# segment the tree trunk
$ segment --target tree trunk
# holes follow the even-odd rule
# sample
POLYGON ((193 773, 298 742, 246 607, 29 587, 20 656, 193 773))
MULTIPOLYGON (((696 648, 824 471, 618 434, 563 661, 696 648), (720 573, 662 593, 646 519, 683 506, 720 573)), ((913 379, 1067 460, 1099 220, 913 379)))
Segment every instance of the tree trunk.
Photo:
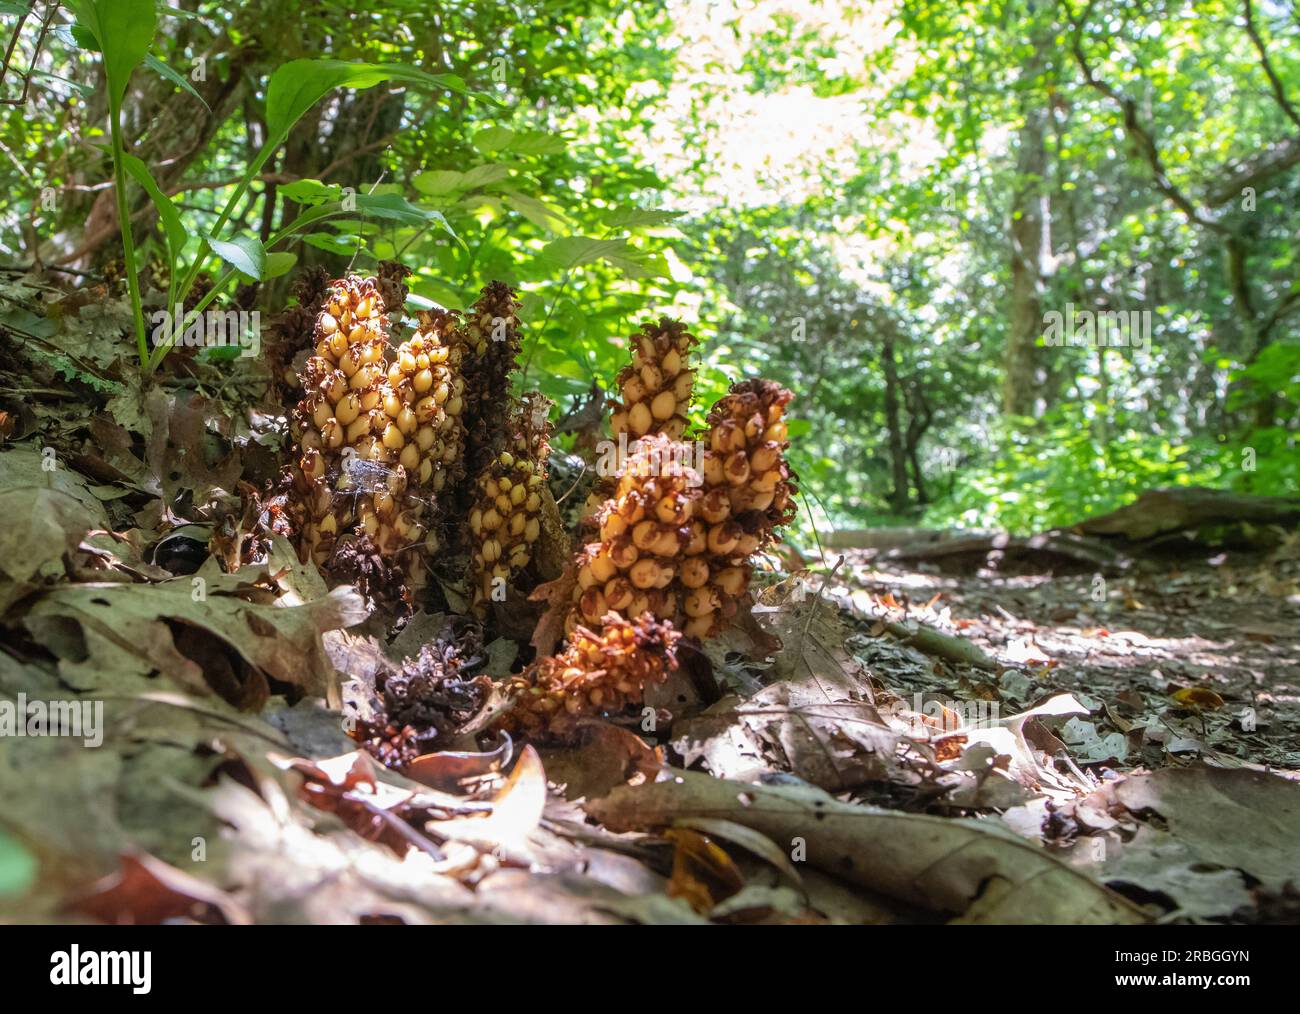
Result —
POLYGON ((916 498, 919 505, 924 505, 930 502, 919 458, 919 448, 921 441, 931 422, 933 413, 919 380, 915 376, 910 379, 906 398, 909 417, 906 432, 906 453, 912 474, 912 482, 917 494, 916 498))
POLYGON ((892 320, 882 318, 881 328, 882 348, 882 370, 885 380, 884 404, 888 433, 893 486, 890 497, 891 508, 896 512, 903 513, 909 505, 909 489, 904 438, 900 417, 899 383, 895 354, 896 334, 892 320))
POLYGON ((1050 203, 1045 179, 1047 172, 1046 134, 1050 107, 1035 85, 1044 68, 1047 36, 1040 32, 1035 42, 1035 49, 1024 69, 1025 86, 1022 91, 1021 110, 1024 119, 1019 134, 1016 187, 1012 198, 1010 232, 1011 278, 1010 318, 1004 357, 1003 411, 1010 415, 1036 416, 1042 382, 1042 351, 1038 343, 1043 331, 1042 293, 1050 254, 1050 203))

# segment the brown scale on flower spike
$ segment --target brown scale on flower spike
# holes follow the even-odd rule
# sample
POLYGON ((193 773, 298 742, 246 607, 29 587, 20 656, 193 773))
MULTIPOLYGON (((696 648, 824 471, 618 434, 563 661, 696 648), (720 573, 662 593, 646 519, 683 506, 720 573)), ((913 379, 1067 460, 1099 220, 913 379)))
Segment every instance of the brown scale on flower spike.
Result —
POLYGON ((387 337, 387 323, 375 281, 352 276, 332 283, 325 296, 313 332, 314 351, 301 374, 304 396, 294 410, 290 428, 301 456, 291 472, 291 485, 298 504, 299 555, 323 566, 329 559, 339 536, 353 521, 352 497, 337 494, 336 482, 348 483, 345 448, 361 459, 368 459, 373 446, 372 424, 381 400, 380 388, 387 337))
POLYGON ((752 572, 748 557, 777 540, 776 529, 791 522, 796 512, 794 497, 797 491, 784 455, 789 446, 785 409, 794 396, 775 382, 757 379, 734 384, 728 394, 715 403, 708 416, 707 446, 703 458, 704 487, 690 541, 695 550, 679 570, 683 610, 688 617, 683 630, 688 636, 703 637, 716 633, 732 615, 748 587, 752 572))
MULTIPOLYGON (((694 371, 689 364, 690 351, 696 340, 681 322, 664 316, 656 323, 645 323, 639 332, 629 337, 630 361, 616 377, 620 400, 612 402, 611 429, 614 439, 621 446, 643 437, 663 434, 674 440, 680 439, 685 430, 692 395, 694 371)), ((613 494, 615 483, 613 476, 604 475, 596 480, 586 500, 581 526, 584 536, 590 536, 595 511, 613 494)))
POLYGON ((508 688, 514 696, 514 706, 498 721, 498 728, 522 735, 550 734, 562 736, 571 731, 578 717, 616 713, 642 702, 646 685, 663 682, 677 666, 675 650, 681 634, 669 623, 644 614, 632 622, 612 613, 603 617, 599 625, 576 627, 566 648, 557 655, 547 656, 508 682, 508 688))
POLYGON ((293 367, 293 361, 299 351, 315 345, 313 338, 315 322, 330 286, 330 274, 322 267, 316 266, 302 271, 292 287, 296 305, 285 310, 273 323, 270 330, 270 339, 266 344, 266 356, 271 375, 271 395, 275 403, 290 406, 299 397, 300 383, 298 373, 293 367))
POLYGON ((509 285, 498 280, 484 287, 478 300, 466 312, 452 339, 464 345, 463 371, 465 383, 466 475, 477 476, 505 444, 512 374, 516 368, 520 347, 519 303, 509 285))
POLYGON ((577 562, 577 582, 573 592, 575 608, 566 625, 570 631, 580 622, 597 623, 609 610, 632 618, 647 613, 666 620, 676 616, 682 604, 674 587, 679 568, 692 551, 701 551, 692 544, 700 495, 698 477, 690 470, 691 446, 659 434, 633 443, 612 495, 595 515, 599 536, 580 551, 577 562))
POLYGON ((390 322, 395 327, 401 324, 409 291, 404 280, 413 273, 409 268, 397 261, 381 260, 378 264, 376 282, 390 322))
POLYGON ((511 414, 506 445, 479 475, 476 484, 476 498, 468 516, 472 548, 468 578, 474 612, 481 617, 486 615, 489 601, 503 601, 511 579, 530 563, 534 546, 540 535, 550 431, 548 415, 552 403, 536 392, 526 394, 511 414))
POLYGON ((644 324, 640 333, 630 337, 632 360, 617 376, 621 401, 614 406, 611 425, 615 438, 626 432, 630 440, 659 433, 679 440, 685 431, 692 394, 694 372, 689 366, 689 353, 696 340, 681 322, 662 316, 657 324, 644 324))
POLYGON ((372 539, 381 554, 390 559, 402 553, 410 590, 418 589, 425 581, 424 556, 437 548, 437 538, 428 528, 427 510, 452 477, 459 476, 464 445, 462 418, 464 406, 464 383, 459 370, 461 347, 446 341, 446 331, 453 318, 446 314, 421 313, 416 334, 397 348, 380 388, 379 406, 373 413, 368 459, 385 467, 381 486, 361 499, 358 509, 358 532, 372 539))

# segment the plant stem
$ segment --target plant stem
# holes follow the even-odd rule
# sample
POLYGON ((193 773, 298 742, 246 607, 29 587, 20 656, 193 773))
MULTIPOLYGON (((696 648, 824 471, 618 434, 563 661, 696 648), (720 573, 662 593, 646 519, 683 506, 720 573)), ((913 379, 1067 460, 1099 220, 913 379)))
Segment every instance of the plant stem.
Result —
MULTIPOLYGON (((166 340, 155 349, 152 355, 149 366, 150 371, 157 368, 174 345, 181 332, 177 329, 183 327, 184 320, 177 322, 173 322, 173 327, 166 340)), ((237 277, 236 273, 232 270, 221 276, 208 292, 196 305, 190 312, 196 315, 203 312, 206 308, 227 285, 237 277)))
POLYGON ((136 262, 136 256, 126 191, 126 174, 124 166, 124 146, 122 142, 119 105, 115 101, 110 107, 110 125, 113 155, 116 196, 127 277, 128 288, 136 329, 137 349, 141 368, 146 374, 150 371, 141 297, 136 262))
MULTIPOLYGON (((210 233, 214 237, 218 237, 220 232, 229 221, 239 201, 248 189, 253 178, 259 175, 263 167, 286 137, 282 136, 268 139, 239 182, 237 188, 228 200, 210 233)), ((190 268, 183 280, 176 298, 183 300, 190 290, 209 258, 210 252, 206 237, 201 237, 200 244, 190 268)))

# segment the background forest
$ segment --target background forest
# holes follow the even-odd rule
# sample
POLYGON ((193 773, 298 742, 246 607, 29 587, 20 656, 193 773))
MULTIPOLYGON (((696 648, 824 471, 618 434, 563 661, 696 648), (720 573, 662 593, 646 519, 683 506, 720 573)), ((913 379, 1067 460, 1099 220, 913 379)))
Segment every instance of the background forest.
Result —
MULTIPOLYGON (((1033 529, 1109 510, 1151 485, 1202 484, 1258 493, 1295 492, 1300 468, 1295 446, 1300 398, 1300 278, 1293 243, 1300 225, 1300 24, 1295 5, 1267 0, 853 3, 846 0, 613 4, 587 1, 439 4, 418 0, 205 3, 161 5, 147 65, 126 82, 121 147, 148 167, 124 191, 145 287, 175 297, 202 235, 227 237, 217 252, 242 306, 283 307, 296 269, 319 263, 335 275, 396 257, 412 268, 413 305, 467 306, 486 279, 505 278, 524 294, 524 386, 538 386, 566 413, 621 364, 622 337, 659 312, 682 316, 702 340, 701 404, 741 376, 768 375, 796 391, 795 451, 808 529, 899 523, 1033 529), (294 60, 320 57, 405 67, 404 75, 340 82, 287 130, 264 100, 270 74, 294 60), (1045 338, 1051 317, 1130 314, 1150 339, 1115 347, 1045 338), (344 214, 311 214, 343 199, 344 214)), ((99 86, 97 42, 51 4, 35 4, 10 55, 0 116, 0 262, 18 269, 40 264, 82 284, 126 287, 108 119, 113 89, 99 86)), ((137 370, 135 347, 89 347, 86 362, 53 364, 112 386, 137 370)), ((28 4, 7 2, 0 11, 8 39, 28 4)))

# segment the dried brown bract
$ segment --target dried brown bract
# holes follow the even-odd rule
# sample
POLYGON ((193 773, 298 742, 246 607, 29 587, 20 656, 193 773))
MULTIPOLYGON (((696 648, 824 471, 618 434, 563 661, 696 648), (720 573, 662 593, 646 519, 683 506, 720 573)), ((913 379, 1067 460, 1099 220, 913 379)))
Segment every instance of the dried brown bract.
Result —
POLYGON ((509 690, 514 694, 514 707, 501 718, 497 727, 523 735, 549 734, 563 736, 574 728, 575 720, 583 716, 614 715, 642 702, 646 685, 663 682, 677 666, 676 647, 681 634, 670 624, 645 614, 630 622, 611 612, 595 630, 582 626, 575 629, 567 647, 557 655, 547 656, 510 681, 509 690))
POLYGON ((475 627, 465 627, 422 646, 417 657, 404 659, 400 670, 376 677, 373 719, 358 721, 350 734, 369 752, 388 767, 400 769, 420 755, 444 748, 447 741, 480 711, 492 685, 486 677, 468 675, 482 654, 482 642, 475 627))

